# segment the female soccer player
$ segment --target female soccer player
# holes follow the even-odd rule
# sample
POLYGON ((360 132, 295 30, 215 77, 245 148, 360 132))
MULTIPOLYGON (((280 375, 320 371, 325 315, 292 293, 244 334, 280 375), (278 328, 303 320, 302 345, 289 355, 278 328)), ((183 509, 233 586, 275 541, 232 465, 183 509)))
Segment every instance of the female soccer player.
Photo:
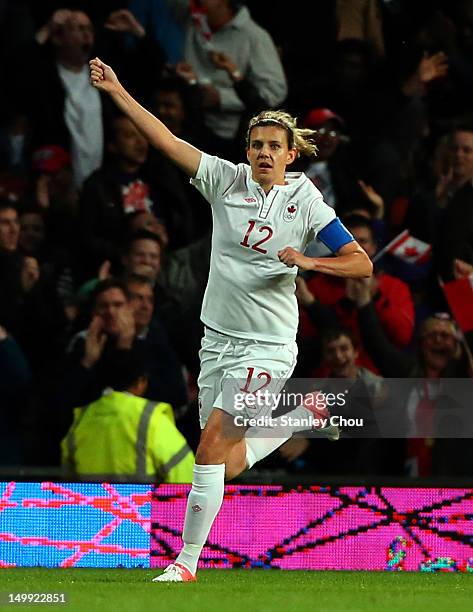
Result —
POLYGON ((250 121, 247 136, 247 158, 250 164, 235 164, 206 154, 173 135, 164 124, 142 107, 122 86, 111 68, 98 59, 90 61, 92 86, 109 94, 122 112, 127 115, 155 147, 191 177, 191 181, 211 204, 213 217, 212 251, 209 277, 203 303, 201 317, 206 329, 200 353, 199 406, 202 435, 196 455, 193 483, 188 499, 183 536, 184 545, 176 561, 154 580, 160 582, 194 581, 199 557, 213 522, 222 504, 225 476, 231 478, 263 458, 284 442, 285 438, 248 437, 247 427, 237 427, 235 417, 239 414, 233 405, 225 405, 223 389, 225 380, 243 380, 243 392, 265 387, 277 392, 294 369, 297 353, 295 341, 298 319, 295 283, 297 269, 312 270, 342 277, 362 277, 371 275, 372 265, 367 255, 335 216, 334 210, 325 204, 320 193, 303 173, 286 173, 286 169, 300 153, 313 155, 317 147, 310 141, 313 131, 296 128, 296 120, 283 111, 264 111, 250 121), (337 255, 329 258, 308 258, 301 253, 316 235, 337 255))

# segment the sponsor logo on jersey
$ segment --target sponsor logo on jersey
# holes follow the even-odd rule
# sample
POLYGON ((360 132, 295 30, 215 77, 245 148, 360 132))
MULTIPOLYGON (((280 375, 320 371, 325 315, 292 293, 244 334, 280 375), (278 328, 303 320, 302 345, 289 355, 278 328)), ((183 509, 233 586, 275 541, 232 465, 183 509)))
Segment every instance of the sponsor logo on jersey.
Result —
POLYGON ((203 509, 197 504, 196 504, 192 506, 192 509, 194 513, 197 513, 201 511, 203 509))
POLYGON ((255 203, 257 201, 256 198, 252 197, 247 197, 243 199, 248 203, 255 203))
POLYGON ((286 207, 286 208, 283 214, 283 220, 287 222, 291 222, 295 219, 297 212, 298 208, 297 204, 289 203, 286 207))

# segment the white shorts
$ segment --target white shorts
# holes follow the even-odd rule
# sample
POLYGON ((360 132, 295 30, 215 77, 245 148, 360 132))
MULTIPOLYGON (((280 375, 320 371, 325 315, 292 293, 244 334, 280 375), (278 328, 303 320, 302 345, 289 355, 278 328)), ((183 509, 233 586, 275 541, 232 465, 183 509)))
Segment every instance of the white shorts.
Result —
POLYGON ((235 417, 240 414, 232 402, 222 401, 229 396, 223 393, 224 380, 227 385, 230 379, 239 380, 239 386, 248 384, 247 392, 253 393, 264 387, 268 392, 276 394, 280 392, 286 380, 292 375, 297 359, 297 344, 293 342, 289 344, 276 344, 267 342, 235 338, 206 328, 199 354, 201 367, 198 383, 199 389, 199 413, 200 425, 203 430, 213 409, 219 408, 235 417))

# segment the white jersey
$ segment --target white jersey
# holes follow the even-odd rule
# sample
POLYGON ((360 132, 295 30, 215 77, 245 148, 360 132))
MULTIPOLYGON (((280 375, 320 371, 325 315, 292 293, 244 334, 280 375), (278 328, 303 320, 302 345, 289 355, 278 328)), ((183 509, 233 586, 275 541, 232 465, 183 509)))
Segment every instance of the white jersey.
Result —
POLYGON ((236 337, 283 344, 295 341, 298 324, 298 307, 295 295, 295 279, 298 267, 289 268, 278 260, 278 251, 286 247, 292 247, 303 253, 307 244, 336 216, 334 210, 325 203, 320 192, 303 173, 286 173, 286 185, 274 185, 268 195, 251 177, 251 167, 245 164, 235 164, 203 153, 196 177, 190 181, 211 204, 213 219, 212 247, 209 277, 202 306, 201 319, 205 325, 219 332, 236 337))

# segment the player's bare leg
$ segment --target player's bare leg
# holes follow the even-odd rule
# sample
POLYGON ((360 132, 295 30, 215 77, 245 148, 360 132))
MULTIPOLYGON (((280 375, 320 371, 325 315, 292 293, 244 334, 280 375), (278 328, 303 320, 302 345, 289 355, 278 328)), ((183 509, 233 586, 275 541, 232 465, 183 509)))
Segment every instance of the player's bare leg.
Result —
POLYGON ((195 580, 197 565, 202 549, 207 539, 209 532, 223 501, 225 472, 225 464, 230 456, 238 457, 241 452, 232 450, 237 446, 243 449, 245 429, 235 426, 232 416, 219 409, 215 408, 212 412, 202 433, 200 442, 197 451, 192 488, 188 498, 183 534, 184 545, 175 562, 167 568, 163 574, 153 580, 159 582, 182 582, 195 580))

